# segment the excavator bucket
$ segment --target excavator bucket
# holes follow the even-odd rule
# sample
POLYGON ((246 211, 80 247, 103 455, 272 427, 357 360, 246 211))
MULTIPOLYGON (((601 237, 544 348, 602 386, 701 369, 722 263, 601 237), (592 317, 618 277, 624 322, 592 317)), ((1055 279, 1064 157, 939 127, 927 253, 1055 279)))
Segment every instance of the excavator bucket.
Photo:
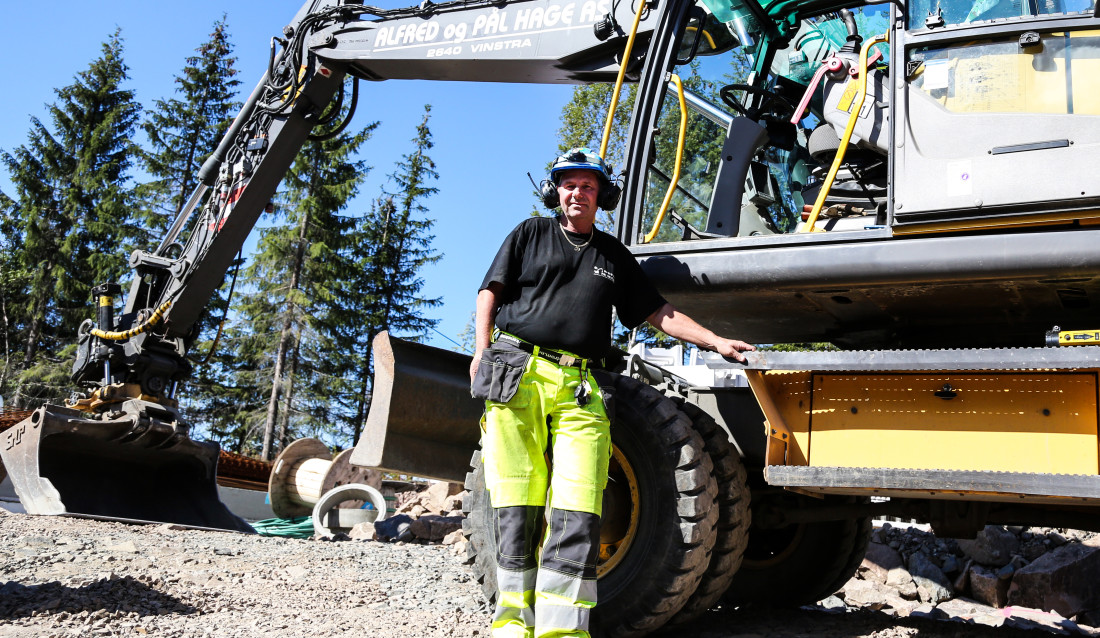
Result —
POLYGON ((173 419, 156 419, 156 405, 136 401, 123 403, 119 410, 97 419, 77 410, 46 404, 3 432, 0 444, 0 457, 26 513, 42 515, 70 515, 139 522, 160 522, 251 533, 255 530, 220 503, 216 486, 216 473, 219 451, 217 444, 194 441, 187 436, 186 427, 175 424, 173 419))
MULTIPOLYGON (((33 410, 25 410, 7 407, 0 407, 0 435, 9 428, 17 424, 30 416, 33 410)), ((6 479, 7 474, 2 463, 0 463, 0 483, 6 479)))
POLYGON ((470 397, 469 356, 391 337, 382 331, 373 341, 374 379, 370 409, 365 427, 350 459, 353 465, 378 468, 410 475, 457 482, 464 481, 473 451, 479 447, 480 431, 479 424, 485 403, 470 397))

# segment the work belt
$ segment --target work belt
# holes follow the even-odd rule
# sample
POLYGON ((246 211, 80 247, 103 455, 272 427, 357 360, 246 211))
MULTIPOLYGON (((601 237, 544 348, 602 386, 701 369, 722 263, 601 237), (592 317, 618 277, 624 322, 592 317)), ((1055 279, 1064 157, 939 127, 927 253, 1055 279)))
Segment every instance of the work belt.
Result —
POLYGON ((595 367, 600 367, 600 362, 595 360, 580 358, 564 352, 538 347, 515 336, 504 332, 498 332, 495 336, 495 341, 501 341, 544 359, 564 367, 575 367, 583 370, 595 367))

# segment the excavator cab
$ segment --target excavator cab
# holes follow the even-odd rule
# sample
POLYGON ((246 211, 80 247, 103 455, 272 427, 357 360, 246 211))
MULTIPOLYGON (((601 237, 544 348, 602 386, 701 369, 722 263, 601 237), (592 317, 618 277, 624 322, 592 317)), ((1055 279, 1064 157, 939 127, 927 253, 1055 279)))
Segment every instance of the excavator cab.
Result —
MULTIPOLYGON (((643 205, 634 213, 638 244, 791 234, 801 231, 803 206, 816 198, 823 176, 836 152, 846 120, 837 108, 848 76, 833 78, 818 72, 827 60, 858 58, 859 33, 884 32, 889 24, 889 5, 871 5, 852 12, 847 22, 836 12, 803 21, 786 37, 769 36, 745 3, 727 4, 716 0, 698 3, 708 23, 718 23, 742 45, 724 50, 699 48, 693 58, 676 58, 674 72, 680 75, 686 112, 679 112, 679 89, 670 81, 655 119, 660 134, 654 137, 654 152, 647 159, 643 205), (683 147, 678 147, 678 129, 682 119, 686 129, 683 147), (669 187, 672 174, 680 176, 674 188, 669 187)), ((872 72, 876 100, 868 106, 876 112, 863 136, 855 139, 843 173, 834 185, 828 204, 860 212, 858 223, 845 222, 851 229, 883 225, 887 158, 885 116, 888 103, 883 86, 890 52, 880 44, 872 72)), ((684 40, 692 40, 692 26, 688 27, 684 40)), ((705 34, 720 32, 713 26, 705 34)), ((831 230, 837 219, 827 222, 831 230)))
POLYGON ((699 0, 683 15, 681 42, 650 49, 651 63, 641 79, 617 231, 668 300, 708 325, 758 343, 822 341, 849 348, 1037 345, 1050 325, 1091 325, 1088 299, 1100 294, 1089 236, 1100 221, 1100 195, 1089 167, 1100 161, 1100 51, 1094 0, 1034 4, 984 1, 859 4, 741 0, 699 0), (721 27, 738 38, 739 47, 692 47, 694 22, 711 25, 701 33, 712 36, 721 27), (1003 310, 1005 296, 1015 301, 1012 313, 1003 310))

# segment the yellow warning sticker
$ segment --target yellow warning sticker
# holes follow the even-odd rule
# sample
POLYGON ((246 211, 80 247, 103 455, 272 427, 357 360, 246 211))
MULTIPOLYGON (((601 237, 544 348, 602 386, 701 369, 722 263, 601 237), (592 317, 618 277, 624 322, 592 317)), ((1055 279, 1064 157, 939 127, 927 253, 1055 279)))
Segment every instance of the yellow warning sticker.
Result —
POLYGON ((858 89, 857 83, 854 78, 850 78, 846 85, 845 89, 837 104, 837 110, 844 112, 850 112, 854 100, 858 89))

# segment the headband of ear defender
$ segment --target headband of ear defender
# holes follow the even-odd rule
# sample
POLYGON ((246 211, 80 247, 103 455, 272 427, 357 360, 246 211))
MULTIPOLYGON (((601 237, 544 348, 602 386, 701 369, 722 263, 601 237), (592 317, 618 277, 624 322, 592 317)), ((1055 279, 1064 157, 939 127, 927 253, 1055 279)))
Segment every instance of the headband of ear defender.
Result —
POLYGON ((560 207, 560 199, 556 188, 559 182, 559 175, 564 171, 578 169, 595 171, 599 175, 600 187, 597 197, 597 206, 603 210, 612 211, 618 204, 623 190, 614 181, 612 168, 596 152, 584 147, 572 148, 557 158, 551 168, 549 178, 541 182, 539 190, 542 202, 549 210, 560 207))

